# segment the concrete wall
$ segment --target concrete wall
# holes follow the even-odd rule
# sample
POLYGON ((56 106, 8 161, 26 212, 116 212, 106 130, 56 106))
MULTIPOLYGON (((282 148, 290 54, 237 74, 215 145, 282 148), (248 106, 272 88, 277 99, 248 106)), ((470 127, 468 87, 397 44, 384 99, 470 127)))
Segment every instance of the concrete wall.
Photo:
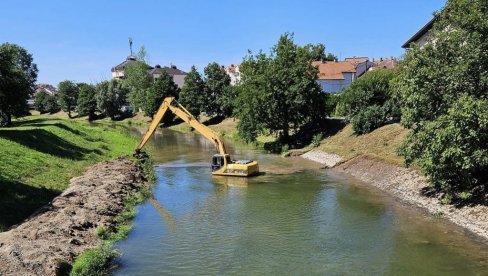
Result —
POLYGON ((173 80, 175 83, 180 88, 182 88, 184 83, 184 78, 185 80, 186 75, 175 75, 173 76, 173 80))

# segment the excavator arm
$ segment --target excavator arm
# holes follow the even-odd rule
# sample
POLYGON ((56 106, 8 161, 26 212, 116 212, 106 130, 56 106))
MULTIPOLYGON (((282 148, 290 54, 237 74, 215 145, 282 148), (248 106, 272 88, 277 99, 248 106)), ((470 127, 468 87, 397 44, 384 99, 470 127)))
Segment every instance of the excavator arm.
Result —
POLYGON ((212 156, 211 163, 212 175, 237 176, 243 177, 259 174, 259 167, 257 162, 252 160, 232 160, 226 152, 223 141, 219 138, 218 134, 208 127, 199 122, 195 117, 172 97, 166 97, 163 101, 150 126, 144 135, 136 149, 136 155, 138 155, 144 146, 155 131, 168 110, 183 120, 205 137, 214 143, 217 148, 219 153, 212 156))
POLYGON ((136 149, 136 153, 141 150, 152 135, 164 117, 164 116, 168 110, 180 118, 191 126, 201 134, 215 144, 218 150, 221 155, 226 155, 225 147, 223 141, 219 138, 218 134, 208 127, 199 122, 191 113, 178 103, 177 102, 177 106, 173 106, 172 103, 177 101, 172 97, 166 97, 163 101, 154 118, 150 126, 141 140, 139 144, 136 149))

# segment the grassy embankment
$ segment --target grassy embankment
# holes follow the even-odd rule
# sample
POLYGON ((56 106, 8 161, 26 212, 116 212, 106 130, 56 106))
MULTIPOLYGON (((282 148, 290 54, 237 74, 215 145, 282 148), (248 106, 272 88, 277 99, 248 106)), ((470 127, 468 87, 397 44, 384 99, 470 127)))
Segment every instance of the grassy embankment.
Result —
MULTIPOLYGON (((332 130, 333 134, 321 140, 320 144, 317 148, 325 152, 338 154, 346 160, 359 156, 365 156, 397 165, 403 165, 403 157, 397 155, 396 151, 402 142, 408 130, 397 124, 390 124, 377 129, 370 133, 362 135, 354 135, 351 125, 347 125, 341 129, 332 130)), ((232 118, 228 118, 215 124, 209 124, 207 125, 223 137, 238 140, 236 127, 238 121, 232 118)), ((185 132, 191 132, 192 128, 185 123, 181 123, 168 128, 178 131, 185 132)), ((275 138, 271 136, 260 136, 257 140, 257 146, 262 148, 265 143, 273 142, 275 138)), ((304 148, 295 150, 291 150, 284 156, 293 155, 298 155, 314 148, 311 144, 304 148)), ((202 117, 202 121, 205 122, 210 118, 202 117)), ((338 128, 335 124, 332 128, 338 128)))
POLYGON ((70 121, 51 116, 30 116, 14 122, 14 127, 0 129, 0 147, 1 151, 0 166, 0 231, 4 231, 13 224, 19 223, 37 209, 59 194, 68 186, 70 178, 81 175, 87 166, 103 160, 112 159, 120 155, 131 155, 138 139, 121 130, 105 127, 98 127, 90 126, 86 123, 70 121))

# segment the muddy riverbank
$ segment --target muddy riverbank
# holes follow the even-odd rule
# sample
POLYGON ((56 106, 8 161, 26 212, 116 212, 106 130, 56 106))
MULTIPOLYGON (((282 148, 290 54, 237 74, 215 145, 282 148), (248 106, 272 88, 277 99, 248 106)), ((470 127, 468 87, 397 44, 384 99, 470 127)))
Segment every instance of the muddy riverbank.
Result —
POLYGON ((376 187, 396 197, 406 203, 421 208, 434 216, 446 219, 477 235, 488 244, 488 206, 479 205, 471 206, 456 207, 452 205, 442 205, 438 197, 425 195, 422 191, 426 190, 428 184, 425 178, 416 171, 369 158, 364 156, 360 156, 344 162, 342 158, 334 154, 330 154, 319 150, 314 150, 305 154, 301 155, 301 157, 323 164, 339 172, 347 174, 368 184, 376 187))
POLYGON ((143 174, 142 168, 133 161, 123 158, 119 158, 115 160, 102 162, 88 168, 82 176, 71 179, 69 187, 59 196, 42 208, 25 221, 6 232, 0 233, 0 275, 56 275, 68 264, 72 264, 75 257, 88 249, 96 247, 99 241, 96 231, 97 227, 113 228, 115 224, 114 218, 124 209, 124 198, 129 195, 134 195, 142 188, 148 185, 143 174))

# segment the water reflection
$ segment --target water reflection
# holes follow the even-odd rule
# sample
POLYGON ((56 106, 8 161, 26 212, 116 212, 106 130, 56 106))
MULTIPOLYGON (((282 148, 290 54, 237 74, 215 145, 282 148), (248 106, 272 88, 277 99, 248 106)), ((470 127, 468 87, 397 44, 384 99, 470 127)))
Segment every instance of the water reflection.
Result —
POLYGON ((212 177, 206 162, 214 149, 197 136, 163 132, 152 142, 155 149, 155 158, 161 163, 156 169, 158 177, 158 185, 154 192, 154 197, 160 205, 151 200, 140 206, 129 238, 117 244, 124 254, 118 261, 121 265, 115 275, 218 274, 264 275, 269 274, 343 274, 417 275, 440 274, 445 275, 482 274, 488 271, 487 248, 458 232, 458 228, 423 216, 414 211, 408 211, 380 192, 349 179, 324 170, 311 169, 306 162, 269 155, 250 150, 242 151, 227 146, 237 157, 257 159, 267 171, 266 175, 252 178, 212 177))

